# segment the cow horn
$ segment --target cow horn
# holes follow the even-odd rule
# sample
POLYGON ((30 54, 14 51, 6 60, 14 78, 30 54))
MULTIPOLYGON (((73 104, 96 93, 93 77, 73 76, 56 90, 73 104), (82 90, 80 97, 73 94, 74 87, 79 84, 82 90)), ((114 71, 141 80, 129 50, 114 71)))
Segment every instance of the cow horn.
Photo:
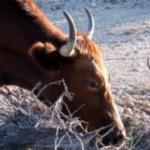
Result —
POLYGON ((93 37, 95 27, 95 23, 94 18, 89 10, 90 9, 84 8, 87 15, 89 19, 88 31, 88 35, 89 39, 92 39, 93 37))
POLYGON ((69 38, 67 43, 61 47, 60 51, 59 51, 62 56, 67 57, 74 57, 76 54, 76 52, 74 48, 75 48, 77 38, 76 37, 76 27, 72 17, 71 16, 68 12, 65 11, 63 12, 68 22, 69 26, 69 31, 70 29, 69 34, 69 38))

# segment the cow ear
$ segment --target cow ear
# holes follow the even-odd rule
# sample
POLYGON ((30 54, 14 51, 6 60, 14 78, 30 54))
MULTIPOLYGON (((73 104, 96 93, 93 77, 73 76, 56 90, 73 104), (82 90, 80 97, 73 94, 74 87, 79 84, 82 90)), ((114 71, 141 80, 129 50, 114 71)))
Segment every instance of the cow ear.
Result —
POLYGON ((41 69, 42 70, 46 71, 50 70, 54 70, 58 69, 58 65, 59 65, 56 60, 56 57, 58 57, 58 52, 57 52, 55 47, 50 43, 44 43, 38 42, 34 44, 29 51, 29 55, 31 59, 31 60, 36 66, 37 67, 41 69))

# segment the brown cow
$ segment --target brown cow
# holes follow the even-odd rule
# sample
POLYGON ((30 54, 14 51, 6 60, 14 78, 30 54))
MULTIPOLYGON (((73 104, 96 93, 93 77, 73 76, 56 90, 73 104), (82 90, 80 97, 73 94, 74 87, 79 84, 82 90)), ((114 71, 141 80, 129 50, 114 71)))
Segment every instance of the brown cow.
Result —
MULTIPOLYGON (((89 122, 89 131, 104 126, 112 124, 114 126, 114 130, 105 137, 104 142, 113 140, 115 142, 122 140, 125 136, 125 130, 119 115, 116 110, 115 106, 109 86, 108 79, 104 64, 102 58, 102 52, 91 39, 94 31, 94 21, 90 12, 86 8, 86 12, 89 18, 89 33, 76 32, 76 27, 72 18, 67 12, 63 12, 69 24, 70 32, 69 37, 61 31, 50 22, 48 20, 43 13, 38 7, 33 0, 0 0, 0 20, 1 24, 0 29, 0 86, 13 84, 30 90, 38 81, 42 81, 43 85, 50 82, 59 80, 63 78, 67 84, 70 91, 74 93, 74 100, 70 102, 67 101, 68 106, 72 112, 84 105, 75 115, 80 117, 84 120, 89 122)), ((51 86, 42 95, 45 99, 49 99, 53 103, 63 91, 62 86, 51 86)))

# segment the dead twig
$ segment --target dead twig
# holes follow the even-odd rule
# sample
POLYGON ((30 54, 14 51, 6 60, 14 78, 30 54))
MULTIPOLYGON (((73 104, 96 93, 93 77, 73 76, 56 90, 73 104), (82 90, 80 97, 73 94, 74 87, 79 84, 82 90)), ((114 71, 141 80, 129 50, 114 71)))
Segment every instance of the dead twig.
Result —
POLYGON ((147 58, 147 65, 150 70, 150 58, 147 58))

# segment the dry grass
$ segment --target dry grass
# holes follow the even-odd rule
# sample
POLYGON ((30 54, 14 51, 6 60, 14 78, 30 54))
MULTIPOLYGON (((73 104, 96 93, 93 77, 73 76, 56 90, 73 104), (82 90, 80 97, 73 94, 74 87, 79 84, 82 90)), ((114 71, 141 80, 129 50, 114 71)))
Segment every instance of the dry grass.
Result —
POLYGON ((60 149, 75 150, 79 149, 84 150, 122 150, 137 149, 137 147, 142 147, 143 138, 147 136, 147 131, 142 131, 139 136, 137 133, 140 130, 135 128, 130 129, 128 139, 118 146, 113 146, 111 145, 107 146, 103 145, 102 140, 113 128, 106 133, 102 136, 98 136, 98 132, 106 128, 102 128, 92 132, 87 132, 87 129, 83 128, 82 124, 86 122, 73 117, 69 109, 62 99, 65 95, 69 100, 73 100, 73 95, 69 92, 64 80, 53 82, 45 86, 41 89, 38 95, 39 96, 42 91, 49 86, 56 84, 58 85, 63 84, 64 86, 64 91, 55 103, 48 107, 41 103, 32 92, 38 88, 38 84, 31 92, 14 86, 6 87, 0 94, 0 137, 1 135, 0 144, 0 150, 19 149, 42 150, 53 149, 57 150, 60 149), (66 107, 69 115, 64 114, 62 111, 62 107, 66 107), (83 130, 82 134, 77 132, 76 130, 79 125, 83 130))

